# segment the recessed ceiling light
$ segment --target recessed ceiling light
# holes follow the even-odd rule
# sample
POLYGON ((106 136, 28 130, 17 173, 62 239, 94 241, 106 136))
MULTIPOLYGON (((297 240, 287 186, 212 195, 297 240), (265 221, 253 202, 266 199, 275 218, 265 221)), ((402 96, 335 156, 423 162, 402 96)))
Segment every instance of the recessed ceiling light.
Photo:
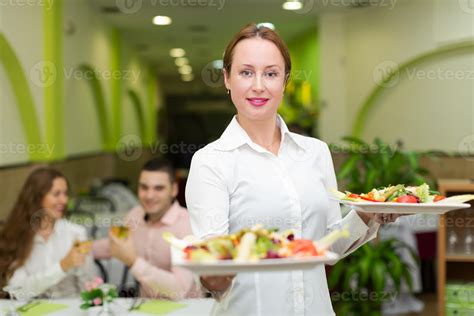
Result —
POLYGON ((168 25, 172 23, 172 21, 170 17, 166 16, 155 16, 153 19, 153 24, 158 25, 168 25))
POLYGON ((301 9, 303 5, 302 4, 299 0, 288 0, 287 2, 283 3, 282 7, 286 10, 299 10, 301 9))
POLYGON ((188 58, 184 57, 178 57, 180 58, 176 58, 175 61, 176 66, 181 67, 185 65, 189 64, 189 62, 188 58))
POLYGON ((192 72, 192 67, 188 65, 183 65, 185 66, 180 67, 178 70, 179 73, 183 75, 191 74, 192 72))
POLYGON ((181 48, 174 48, 172 49, 171 49, 169 53, 171 57, 176 58, 183 57, 185 54, 185 50, 181 48))
POLYGON ((188 82, 193 80, 194 79, 194 75, 192 74, 184 74, 186 75, 182 75, 181 77, 183 81, 188 82))
POLYGON ((260 27, 266 27, 272 30, 275 30, 275 28, 274 24, 266 22, 262 23, 257 24, 258 29, 260 27))

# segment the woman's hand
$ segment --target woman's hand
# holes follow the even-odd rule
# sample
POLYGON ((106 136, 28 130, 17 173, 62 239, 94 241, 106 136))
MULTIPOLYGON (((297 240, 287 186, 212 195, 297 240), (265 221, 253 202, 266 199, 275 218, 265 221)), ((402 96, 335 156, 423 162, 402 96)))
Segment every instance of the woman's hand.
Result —
POLYGON ((406 215, 408 214, 403 214, 383 213, 369 213, 365 212, 357 211, 358 216, 363 220, 365 224, 368 224, 370 220, 374 220, 376 222, 380 224, 386 224, 391 223, 396 221, 400 216, 406 215))
POLYGON ((207 289, 215 296, 219 297, 223 293, 229 288, 235 276, 236 275, 226 275, 224 276, 201 276, 200 279, 201 284, 207 289))
POLYGON ((82 247, 73 246, 68 253, 60 262, 61 267, 64 272, 68 272, 70 270, 77 267, 84 265, 86 257, 87 257, 88 253, 84 253, 81 248, 82 247))

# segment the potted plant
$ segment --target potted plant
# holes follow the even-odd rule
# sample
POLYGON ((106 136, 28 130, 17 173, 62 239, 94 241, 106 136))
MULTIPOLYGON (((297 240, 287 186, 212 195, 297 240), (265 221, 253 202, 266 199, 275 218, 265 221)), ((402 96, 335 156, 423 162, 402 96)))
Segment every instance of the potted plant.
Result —
POLYGON ((346 144, 342 145, 329 144, 330 148, 333 153, 346 153, 348 156, 341 166, 337 175, 338 180, 344 185, 345 189, 356 193, 367 192, 374 188, 387 186, 391 184, 400 184, 419 185, 425 182, 434 188, 434 181, 428 177, 429 171, 420 166, 419 161, 421 156, 435 157, 433 153, 428 153, 406 152, 402 151, 402 146, 401 142, 392 147, 378 138, 375 138, 372 144, 367 143, 360 139, 348 136, 343 138, 346 144))
MULTIPOLYGON (((383 302, 392 300, 399 291, 404 281, 412 291, 412 280, 409 265, 400 259, 399 252, 402 248, 406 248, 418 264, 418 256, 409 246, 396 239, 388 239, 383 241, 377 241, 366 244, 356 251, 336 264, 331 270, 328 277, 328 283, 332 293, 331 297, 335 308, 338 315, 381 315, 381 309, 383 302)), ((392 147, 377 138, 371 144, 354 137, 344 137, 344 145, 330 145, 331 151, 335 153, 346 153, 347 157, 341 166, 337 175, 338 180, 346 190, 357 193, 367 192, 375 188, 398 184, 420 185, 425 182, 433 186, 434 181, 426 177, 430 173, 425 169, 420 167, 419 160, 422 154, 402 151, 400 142, 397 146, 392 147)), ((430 152, 426 156, 433 156, 430 152)))
POLYGON ((82 304, 80 306, 81 309, 89 309, 89 314, 94 315, 99 312, 103 315, 114 315, 109 309, 108 304, 112 302, 118 295, 114 285, 104 283, 100 277, 98 277, 92 281, 85 282, 85 291, 82 291, 80 294, 82 300, 82 304))
POLYGON ((408 248, 411 255, 418 263, 418 256, 412 249, 402 242, 395 239, 389 239, 376 243, 369 243, 362 246, 356 251, 344 259, 338 262, 332 269, 328 278, 328 284, 331 291, 331 297, 337 315, 343 315, 347 316, 354 315, 374 316, 381 315, 381 308, 383 303, 393 300, 395 296, 400 290, 403 280, 407 284, 410 290, 412 290, 412 278, 410 272, 410 265, 402 261, 398 255, 397 251, 402 248, 408 248))

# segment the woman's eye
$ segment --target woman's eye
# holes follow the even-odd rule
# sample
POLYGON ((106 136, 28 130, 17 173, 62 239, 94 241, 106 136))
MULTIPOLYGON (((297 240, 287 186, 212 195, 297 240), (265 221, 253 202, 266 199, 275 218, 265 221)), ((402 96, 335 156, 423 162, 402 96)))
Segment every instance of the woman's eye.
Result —
POLYGON ((245 77, 249 77, 253 74, 249 71, 245 70, 240 73, 240 74, 245 77))
POLYGON ((276 72, 269 72, 265 74, 267 75, 265 76, 272 78, 274 78, 278 76, 278 73, 276 72))

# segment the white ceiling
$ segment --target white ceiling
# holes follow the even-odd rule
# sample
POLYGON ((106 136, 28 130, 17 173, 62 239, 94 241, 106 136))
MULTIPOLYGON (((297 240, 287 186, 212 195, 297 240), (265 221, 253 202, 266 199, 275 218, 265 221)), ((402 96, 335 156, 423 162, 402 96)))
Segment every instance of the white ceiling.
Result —
POLYGON ((106 20, 123 32, 125 40, 135 47, 139 54, 155 68, 162 82, 166 82, 164 89, 168 92, 172 91, 177 92, 184 90, 213 90, 204 84, 201 75, 201 71, 209 62, 221 58, 226 44, 241 27, 250 22, 272 22, 285 40, 289 41, 296 36, 312 28, 316 28, 318 15, 331 10, 347 10, 348 6, 342 6, 341 1, 337 2, 326 0, 303 0, 304 5, 301 11, 287 11, 282 9, 283 0, 90 0, 92 4, 103 15, 106 20), (184 48, 192 66, 195 77, 192 83, 185 83, 181 81, 173 59, 169 55, 169 50, 175 47, 184 48), (152 24, 152 18, 157 15, 165 15, 172 18, 173 24, 166 26, 157 26, 152 24), (336 7, 330 3, 338 3, 336 7))

